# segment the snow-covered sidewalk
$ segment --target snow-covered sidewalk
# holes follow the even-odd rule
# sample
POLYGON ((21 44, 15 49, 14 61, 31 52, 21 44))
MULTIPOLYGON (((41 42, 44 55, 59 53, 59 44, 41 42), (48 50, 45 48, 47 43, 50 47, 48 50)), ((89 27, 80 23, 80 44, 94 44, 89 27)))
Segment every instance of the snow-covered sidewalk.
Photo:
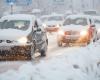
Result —
POLYGON ((31 62, 27 62, 27 63, 22 65, 17 71, 15 70, 10 70, 4 73, 0 74, 0 80, 100 80, 100 52, 99 54, 100 48, 100 41, 97 41, 99 42, 86 46, 88 47, 74 48, 73 50, 65 51, 67 50, 62 51, 64 54, 52 57, 53 58, 48 59, 44 59, 40 60, 40 63, 36 64, 35 64, 31 62))

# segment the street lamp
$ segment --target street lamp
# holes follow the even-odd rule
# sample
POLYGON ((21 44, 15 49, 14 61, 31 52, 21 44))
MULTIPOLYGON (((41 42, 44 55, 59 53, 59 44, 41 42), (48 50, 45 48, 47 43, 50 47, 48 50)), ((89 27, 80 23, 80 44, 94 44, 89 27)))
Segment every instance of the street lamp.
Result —
POLYGON ((11 14, 13 14, 13 7, 14 3, 12 2, 10 2, 11 10, 11 14))

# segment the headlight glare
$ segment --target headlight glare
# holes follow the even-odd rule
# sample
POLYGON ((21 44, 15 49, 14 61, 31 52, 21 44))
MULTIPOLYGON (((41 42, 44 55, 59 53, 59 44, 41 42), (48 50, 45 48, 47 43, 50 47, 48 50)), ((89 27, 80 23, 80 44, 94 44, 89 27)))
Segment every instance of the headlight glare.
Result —
POLYGON ((44 28, 48 26, 45 24, 42 25, 44 28))
POLYGON ((96 31, 99 33, 100 33, 100 28, 96 31))
POLYGON ((17 42, 22 43, 27 43, 27 41, 28 41, 26 37, 23 37, 17 40, 19 41, 17 42))
POLYGON ((58 34, 63 35, 64 35, 64 31, 60 31, 62 30, 58 31, 58 34))
POLYGON ((83 36, 87 35, 88 32, 85 30, 84 30, 80 32, 80 35, 83 36))
POLYGON ((60 25, 59 24, 56 25, 59 29, 60 25))

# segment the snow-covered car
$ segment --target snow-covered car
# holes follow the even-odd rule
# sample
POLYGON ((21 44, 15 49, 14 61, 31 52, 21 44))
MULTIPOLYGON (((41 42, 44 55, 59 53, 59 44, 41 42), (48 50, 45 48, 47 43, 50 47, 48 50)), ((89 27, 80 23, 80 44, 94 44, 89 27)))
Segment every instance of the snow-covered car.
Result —
POLYGON ((48 19, 45 21, 44 21, 43 25, 45 28, 47 32, 56 32, 59 28, 60 26, 63 22, 64 18, 62 14, 58 14, 52 13, 54 14, 49 15, 48 19))
POLYGON ((48 41, 46 33, 43 27, 38 24, 40 23, 38 23, 36 18, 34 16, 25 14, 13 14, 15 15, 10 15, 2 17, 0 21, 0 56, 2 53, 2 56, 8 55, 17 57, 16 55, 26 56, 25 57, 25 59, 30 59, 28 60, 32 59, 32 57, 36 51, 40 52, 41 56, 46 56, 47 47, 48 41))
POLYGON ((58 31, 57 36, 57 40, 58 46, 62 46, 63 43, 67 43, 65 44, 68 45, 71 43, 78 43, 83 45, 84 44, 89 44, 91 40, 95 41, 96 39, 96 29, 94 24, 94 20, 90 17, 92 16, 80 15, 71 15, 67 17, 64 22, 60 30, 58 31))

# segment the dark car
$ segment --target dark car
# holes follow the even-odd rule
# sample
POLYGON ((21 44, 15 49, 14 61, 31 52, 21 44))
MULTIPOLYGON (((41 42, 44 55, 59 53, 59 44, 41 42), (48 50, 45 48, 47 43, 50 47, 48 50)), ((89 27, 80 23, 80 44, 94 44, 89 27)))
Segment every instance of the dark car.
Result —
POLYGON ((0 21, 0 56, 3 56, 1 57, 6 56, 8 59, 8 57, 17 58, 18 55, 18 57, 21 56, 25 56, 25 59, 32 59, 32 56, 37 52, 38 52, 42 55, 40 56, 46 56, 47 47, 48 43, 48 41, 46 33, 44 29, 41 25, 39 25, 37 20, 34 16, 30 15, 22 14, 17 14, 13 15, 10 15, 2 17, 0 21))

